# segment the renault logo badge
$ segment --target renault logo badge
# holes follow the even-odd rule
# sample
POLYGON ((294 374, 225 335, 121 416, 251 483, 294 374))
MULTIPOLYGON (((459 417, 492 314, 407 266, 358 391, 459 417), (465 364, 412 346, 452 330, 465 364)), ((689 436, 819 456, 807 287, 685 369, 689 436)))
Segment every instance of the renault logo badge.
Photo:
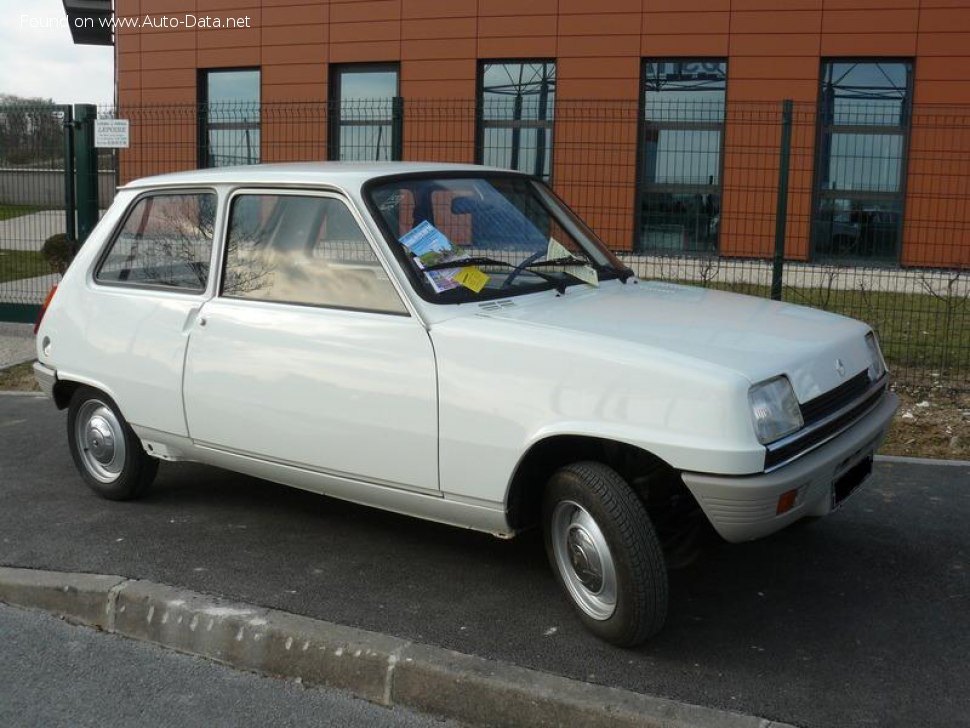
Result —
POLYGON ((845 368, 844 364, 842 360, 837 358, 835 361, 835 367, 836 371, 840 377, 840 378, 844 378, 845 374, 845 368))

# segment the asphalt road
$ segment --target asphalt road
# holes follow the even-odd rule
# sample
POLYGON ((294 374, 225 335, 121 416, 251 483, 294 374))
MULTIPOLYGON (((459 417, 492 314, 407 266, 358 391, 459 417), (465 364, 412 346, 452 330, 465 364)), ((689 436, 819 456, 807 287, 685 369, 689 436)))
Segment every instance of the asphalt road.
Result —
POLYGON ((3 658, 0 662, 0 724, 8 728, 36 726, 73 728, 125 726, 230 727, 234 728, 295 727, 371 728, 376 725, 409 728, 446 728, 457 725, 395 708, 383 708, 335 690, 304 687, 295 683, 238 671, 222 665, 86 628, 72 626, 44 614, 0 606, 0 643, 3 647, 3 658))
POLYGON ((77 477, 67 449, 63 414, 43 399, 0 397, 0 564, 144 578, 382 632, 584 680, 809 726, 968 726, 970 716, 970 468, 878 463, 875 476, 841 511, 817 523, 745 545, 714 545, 693 565, 672 574, 671 612, 665 632, 638 650, 622 651, 599 642, 583 630, 553 581, 536 533, 507 543, 482 535, 396 516, 192 464, 163 465, 154 490, 142 502, 114 503, 98 500, 77 477))

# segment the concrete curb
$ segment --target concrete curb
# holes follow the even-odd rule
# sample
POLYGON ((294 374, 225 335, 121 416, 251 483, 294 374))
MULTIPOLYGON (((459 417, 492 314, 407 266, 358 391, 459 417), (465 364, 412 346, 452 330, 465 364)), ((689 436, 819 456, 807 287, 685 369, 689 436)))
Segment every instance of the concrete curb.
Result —
POLYGON ((900 463, 905 464, 928 465, 955 466, 963 467, 970 466, 970 461, 963 460, 938 459, 906 456, 876 455, 875 462, 900 463))
POLYGON ((375 633, 278 611, 238 603, 172 587, 117 576, 78 574, 0 567, 0 602, 50 612, 69 621, 225 663, 238 668, 345 690, 370 701, 439 715, 472 724, 495 726, 643 726, 653 728, 792 728, 786 724, 595 685, 375 633))

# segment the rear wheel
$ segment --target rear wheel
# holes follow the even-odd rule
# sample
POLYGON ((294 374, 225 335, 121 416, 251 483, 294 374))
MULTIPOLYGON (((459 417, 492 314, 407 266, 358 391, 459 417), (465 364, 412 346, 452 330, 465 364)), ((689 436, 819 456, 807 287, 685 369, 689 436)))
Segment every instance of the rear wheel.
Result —
POLYGON ((661 629, 666 617, 668 598, 668 583, 662 550, 644 506, 628 484, 611 468, 597 462, 581 462, 564 467, 554 474, 547 485, 543 501, 543 520, 546 551, 554 571, 584 625, 600 638, 626 648, 638 645, 661 629))
POLYGON ((136 498, 144 494, 154 480, 159 462, 146 454, 140 442, 112 400, 100 391, 82 386, 74 392, 68 409, 67 430, 69 445, 76 467, 89 487, 104 498, 115 500, 126 500, 136 498))

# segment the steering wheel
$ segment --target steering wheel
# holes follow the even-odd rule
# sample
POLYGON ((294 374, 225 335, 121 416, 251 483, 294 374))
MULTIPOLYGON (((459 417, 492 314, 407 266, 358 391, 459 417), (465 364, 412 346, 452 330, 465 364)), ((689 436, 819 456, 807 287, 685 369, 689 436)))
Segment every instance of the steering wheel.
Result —
POLYGON ((513 268, 501 284, 500 288, 505 288, 510 287, 517 277, 530 265, 546 254, 546 251, 541 251, 541 250, 531 255, 513 268))

